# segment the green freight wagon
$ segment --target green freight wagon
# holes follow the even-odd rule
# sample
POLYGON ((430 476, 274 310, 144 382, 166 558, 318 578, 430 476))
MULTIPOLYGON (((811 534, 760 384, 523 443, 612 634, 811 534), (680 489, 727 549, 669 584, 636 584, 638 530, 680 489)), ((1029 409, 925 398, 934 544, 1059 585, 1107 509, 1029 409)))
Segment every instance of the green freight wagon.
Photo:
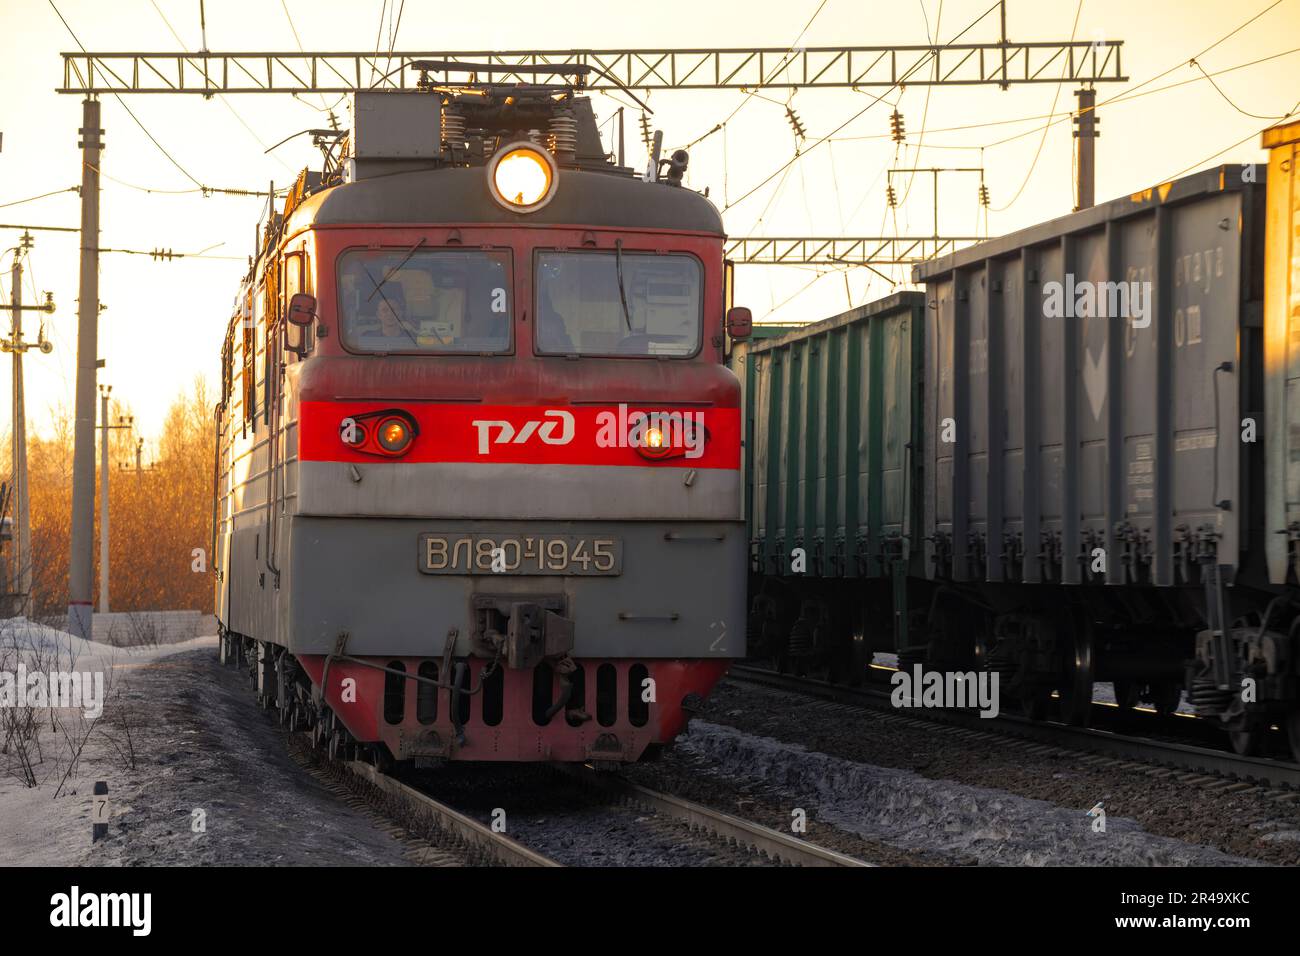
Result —
POLYGON ((784 669, 828 672, 834 678, 860 678, 874 651, 907 652, 914 606, 924 610, 914 587, 925 587, 919 539, 923 504, 915 493, 920 462, 923 388, 924 295, 901 293, 779 336, 749 343, 742 357, 746 438, 746 503, 751 555, 751 609, 748 634, 751 656, 772 658, 784 669))
MULTIPOLYGON (((728 359, 728 366, 741 382, 742 390, 741 412, 744 431, 742 436, 743 454, 742 466, 746 475, 752 474, 754 441, 753 434, 753 410, 749 401, 754 392, 754 381, 753 364, 749 358, 750 351, 758 343, 780 337, 804 327, 800 325, 778 324, 754 324, 750 338, 732 341, 728 359)), ((750 509, 752 500, 747 481, 744 490, 744 514, 752 532, 752 519, 750 509)))

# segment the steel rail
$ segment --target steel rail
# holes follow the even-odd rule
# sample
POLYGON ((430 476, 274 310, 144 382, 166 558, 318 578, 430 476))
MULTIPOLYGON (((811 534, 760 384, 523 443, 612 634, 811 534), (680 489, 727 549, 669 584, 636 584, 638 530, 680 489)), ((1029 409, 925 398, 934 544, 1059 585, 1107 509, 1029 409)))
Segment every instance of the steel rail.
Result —
POLYGON ((1112 732, 1045 721, 1035 721, 1020 715, 1001 714, 992 718, 951 710, 910 710, 904 713, 889 705, 889 692, 843 686, 812 678, 794 677, 743 665, 733 665, 727 675, 737 680, 801 693, 841 703, 886 710, 900 717, 959 726, 969 729, 1022 738, 1090 754, 1103 754, 1138 762, 1183 770, 1193 774, 1231 779, 1279 789, 1300 790, 1300 764, 1232 753, 1188 744, 1129 736, 1112 732))
POLYGON ((674 795, 663 793, 625 780, 613 779, 584 767, 563 766, 559 768, 588 784, 626 802, 685 824, 692 830, 702 830, 722 840, 746 847, 780 864, 807 867, 870 867, 874 865, 674 795))
POLYGON ((504 834, 494 832, 488 827, 424 793, 382 773, 370 764, 359 761, 351 761, 344 764, 347 769, 386 794, 413 807, 417 811, 431 816, 438 829, 458 839, 487 857, 507 866, 557 867, 562 865, 524 846, 504 834))

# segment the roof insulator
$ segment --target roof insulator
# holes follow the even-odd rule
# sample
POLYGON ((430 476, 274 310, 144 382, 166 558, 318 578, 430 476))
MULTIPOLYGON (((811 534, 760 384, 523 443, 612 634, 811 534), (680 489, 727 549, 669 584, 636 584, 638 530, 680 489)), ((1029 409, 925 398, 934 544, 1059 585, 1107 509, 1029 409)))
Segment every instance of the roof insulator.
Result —
POLYGON ((891 139, 897 143, 904 143, 906 135, 904 125, 904 119, 902 114, 896 108, 892 113, 890 119, 891 139))

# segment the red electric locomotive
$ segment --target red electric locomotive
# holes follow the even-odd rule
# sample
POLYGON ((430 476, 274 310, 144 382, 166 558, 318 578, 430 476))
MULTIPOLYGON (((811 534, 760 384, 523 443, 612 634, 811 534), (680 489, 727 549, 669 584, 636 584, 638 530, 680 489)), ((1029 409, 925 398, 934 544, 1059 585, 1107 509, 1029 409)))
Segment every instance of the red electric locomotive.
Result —
POLYGON ((641 176, 613 162, 601 144, 590 102, 569 85, 535 84, 354 94, 352 128, 318 174, 304 172, 279 212, 272 202, 225 340, 216 468, 216 590, 223 660, 247 662, 261 702, 335 752, 364 750, 378 760, 635 761, 681 732, 693 699, 706 694, 744 648, 746 538, 741 499, 739 385, 723 363, 728 337, 748 335, 748 312, 726 309, 722 224, 712 203, 682 185, 687 155, 653 161, 641 176))

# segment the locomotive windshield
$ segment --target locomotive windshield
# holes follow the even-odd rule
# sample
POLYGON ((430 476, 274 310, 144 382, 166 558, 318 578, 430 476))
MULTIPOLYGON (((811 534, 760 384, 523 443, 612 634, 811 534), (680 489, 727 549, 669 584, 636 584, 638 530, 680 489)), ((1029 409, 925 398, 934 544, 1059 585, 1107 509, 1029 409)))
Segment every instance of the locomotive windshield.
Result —
POLYGON ((478 250, 425 250, 417 248, 409 250, 372 250, 347 252, 338 260, 339 310, 344 344, 352 351, 381 353, 504 352, 511 348, 510 253, 478 250))
POLYGON ((692 256, 618 252, 543 252, 537 256, 537 352, 555 354, 690 357, 699 350, 702 323, 700 262, 692 256))

